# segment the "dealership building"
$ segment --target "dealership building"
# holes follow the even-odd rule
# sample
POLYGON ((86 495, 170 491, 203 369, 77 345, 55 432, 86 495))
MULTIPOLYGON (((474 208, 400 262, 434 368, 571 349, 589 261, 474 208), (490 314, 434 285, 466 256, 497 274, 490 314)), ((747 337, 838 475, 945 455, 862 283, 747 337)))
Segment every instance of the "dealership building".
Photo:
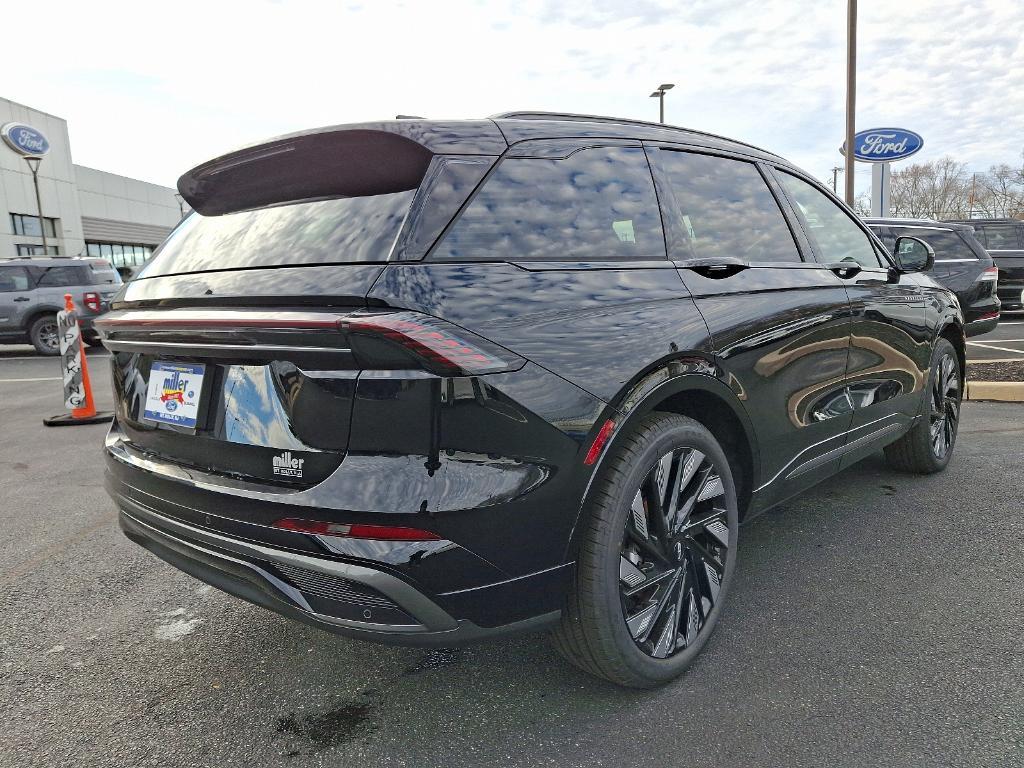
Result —
POLYGON ((0 149, 0 259, 34 255, 85 256, 105 257, 117 267, 141 265, 188 209, 174 189, 73 164, 67 122, 61 118, 0 97, 0 124, 4 129, 0 149), (37 165, 38 201, 31 167, 37 165), (41 222, 37 209, 42 208, 41 222))

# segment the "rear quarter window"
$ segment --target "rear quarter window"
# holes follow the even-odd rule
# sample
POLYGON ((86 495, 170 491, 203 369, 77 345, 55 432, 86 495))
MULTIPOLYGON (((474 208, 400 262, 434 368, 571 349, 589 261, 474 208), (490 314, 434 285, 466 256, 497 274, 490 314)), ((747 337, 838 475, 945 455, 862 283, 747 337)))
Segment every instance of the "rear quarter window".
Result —
POLYGON ((1013 224, 993 224, 991 225, 975 226, 976 231, 983 233, 983 240, 989 250, 1013 250, 1021 248, 1019 233, 1020 228, 1013 224))
POLYGON ((917 237, 927 243, 934 249, 936 261, 952 261, 966 259, 976 260, 977 256, 966 242, 954 231, 907 227, 895 227, 891 229, 895 236, 917 237))
POLYGON ((56 266, 43 268, 37 282, 38 287, 66 287, 92 284, 85 274, 86 267, 75 265, 73 266, 56 266))
POLYGON ((666 259, 666 254, 659 210, 649 166, 643 148, 615 146, 578 149, 562 159, 507 157, 500 163, 430 255, 435 260, 549 260, 666 259))

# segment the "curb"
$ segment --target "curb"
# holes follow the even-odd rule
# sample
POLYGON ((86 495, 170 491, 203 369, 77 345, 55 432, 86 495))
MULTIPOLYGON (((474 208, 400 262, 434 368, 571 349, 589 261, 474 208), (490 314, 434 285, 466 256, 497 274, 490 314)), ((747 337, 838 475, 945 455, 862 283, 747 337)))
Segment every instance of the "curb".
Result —
POLYGON ((1024 382, 999 382, 969 381, 966 386, 966 400, 973 401, 1024 402, 1024 382))

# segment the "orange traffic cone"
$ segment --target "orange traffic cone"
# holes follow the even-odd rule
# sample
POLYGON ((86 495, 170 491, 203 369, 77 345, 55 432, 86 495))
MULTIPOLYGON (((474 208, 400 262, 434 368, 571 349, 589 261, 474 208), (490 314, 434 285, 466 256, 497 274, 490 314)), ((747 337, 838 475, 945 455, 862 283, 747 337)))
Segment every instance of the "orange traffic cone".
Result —
POLYGON ((86 357, 74 304, 71 294, 65 294, 65 309, 57 315, 62 374, 64 384, 65 406, 71 409, 71 414, 63 414, 43 419, 44 426, 52 426, 104 423, 113 420, 113 412, 98 412, 95 407, 86 357))

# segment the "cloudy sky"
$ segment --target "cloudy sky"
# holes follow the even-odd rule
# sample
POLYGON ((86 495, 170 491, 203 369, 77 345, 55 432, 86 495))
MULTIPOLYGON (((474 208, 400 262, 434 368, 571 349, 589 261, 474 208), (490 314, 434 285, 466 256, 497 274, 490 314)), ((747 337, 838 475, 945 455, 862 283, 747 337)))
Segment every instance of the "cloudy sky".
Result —
MULTIPOLYGON (((657 101, 648 95, 662 81, 677 84, 666 99, 667 122, 741 139, 780 153, 824 180, 838 163, 844 123, 845 0, 674 0, 562 0, 400 2, 388 0, 261 0, 158 3, 93 1, 33 3, 32 16, 46 23, 22 34, 5 34, 0 95, 67 118, 76 163, 169 185, 189 166, 243 144, 306 127, 414 114, 440 118, 478 117, 512 109, 558 110, 657 119, 657 101)), ((916 130, 926 138, 921 160, 948 154, 980 171, 997 162, 1019 163, 1024 141, 1024 3, 1020 0, 860 0, 858 129, 894 125, 916 130)), ((858 189, 870 185, 870 169, 858 170, 858 189)))

